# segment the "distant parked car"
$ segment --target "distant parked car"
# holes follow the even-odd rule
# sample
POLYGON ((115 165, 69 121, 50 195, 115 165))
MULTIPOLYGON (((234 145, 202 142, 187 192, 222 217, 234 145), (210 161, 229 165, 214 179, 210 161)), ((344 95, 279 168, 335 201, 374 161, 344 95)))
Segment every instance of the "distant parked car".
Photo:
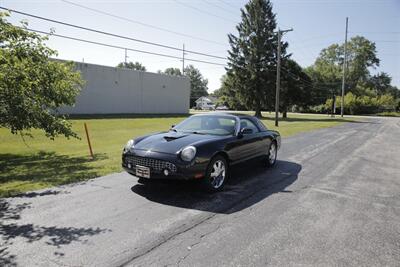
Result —
POLYGON ((208 102, 204 104, 201 106, 202 111, 203 110, 211 110, 209 111, 215 110, 215 106, 212 102, 208 102))
POLYGON ((215 109, 218 110, 229 110, 229 108, 227 106, 223 105, 221 106, 219 106, 215 109))
POLYGON ((194 115, 186 119, 166 132, 153 134, 129 140, 123 150, 122 159, 122 166, 128 173, 139 178, 139 182, 144 183, 149 179, 201 179, 206 188, 211 191, 221 190, 229 174, 230 166, 254 158, 263 159, 264 166, 273 166, 277 158, 277 152, 281 144, 280 134, 276 131, 268 130, 258 118, 247 115, 230 114, 218 112, 194 115))

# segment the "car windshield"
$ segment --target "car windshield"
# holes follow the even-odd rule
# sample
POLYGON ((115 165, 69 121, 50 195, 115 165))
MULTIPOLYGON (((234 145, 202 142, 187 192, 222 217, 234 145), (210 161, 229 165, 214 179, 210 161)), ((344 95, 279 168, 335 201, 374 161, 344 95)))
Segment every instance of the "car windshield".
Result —
POLYGON ((174 130, 182 132, 188 132, 198 134, 222 135, 234 135, 236 127, 236 121, 234 117, 228 116, 214 116, 216 115, 210 116, 203 115, 201 116, 194 116, 190 117, 174 127, 174 130))

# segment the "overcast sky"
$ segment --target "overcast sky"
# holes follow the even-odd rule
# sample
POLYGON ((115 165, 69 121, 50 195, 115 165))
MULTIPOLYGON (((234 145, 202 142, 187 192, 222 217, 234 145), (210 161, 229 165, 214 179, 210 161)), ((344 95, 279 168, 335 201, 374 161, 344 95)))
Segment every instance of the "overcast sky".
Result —
MULTIPOLYGON (((61 0, 41 1, 0 0, 1 6, 49 18, 130 37, 180 48, 185 44, 185 49, 225 57, 228 47, 227 33, 235 32, 235 26, 240 20, 240 8, 248 1, 236 0, 208 0, 122 1, 89 1, 67 0, 92 8, 128 19, 126 20, 97 13, 71 4, 61 0)), ((345 17, 349 16, 349 36, 362 35, 376 43, 378 55, 381 60, 380 67, 375 71, 385 71, 393 77, 393 84, 400 86, 400 0, 274 0, 273 9, 277 15, 278 25, 283 29, 291 27, 295 30, 285 35, 284 39, 289 42, 289 52, 293 53, 293 58, 304 67, 311 65, 322 49, 333 43, 344 42, 345 17)), ((113 66, 124 60, 124 50, 122 50, 51 37, 47 44, 59 52, 59 58, 113 66)), ((31 28, 44 31, 54 28, 56 33, 98 42, 181 57, 182 52, 102 35, 15 14, 9 20, 16 24, 23 19, 27 19, 31 28)), ((142 62, 151 73, 170 67, 181 68, 183 63, 179 60, 129 51, 129 60, 142 62)), ((209 81, 209 93, 220 87, 220 77, 226 72, 223 66, 185 61, 198 68, 209 81)), ((185 57, 224 64, 225 60, 190 54, 185 57)))

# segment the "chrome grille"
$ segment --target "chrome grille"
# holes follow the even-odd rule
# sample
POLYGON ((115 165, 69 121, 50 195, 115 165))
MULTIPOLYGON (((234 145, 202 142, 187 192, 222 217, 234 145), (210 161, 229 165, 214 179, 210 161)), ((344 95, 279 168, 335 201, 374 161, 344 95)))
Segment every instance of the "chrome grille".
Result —
POLYGON ((130 163, 131 164, 135 167, 137 165, 148 167, 152 169, 160 172, 165 169, 168 169, 173 172, 177 172, 177 167, 172 163, 165 161, 150 158, 134 156, 126 156, 125 160, 126 164, 130 163))

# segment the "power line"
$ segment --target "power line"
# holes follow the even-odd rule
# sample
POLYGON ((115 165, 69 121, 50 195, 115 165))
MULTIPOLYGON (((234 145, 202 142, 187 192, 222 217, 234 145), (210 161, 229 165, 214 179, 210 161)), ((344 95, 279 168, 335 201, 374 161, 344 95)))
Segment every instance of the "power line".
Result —
POLYGON ((373 34, 400 34, 400 32, 398 31, 388 31, 384 32, 376 31, 367 31, 363 32, 355 31, 349 31, 349 33, 357 33, 355 34, 359 33, 364 34, 362 33, 373 34))
MULTIPOLYGON (((315 60, 315 56, 311 55, 308 53, 307 53, 305 49, 302 48, 304 47, 297 47, 298 49, 298 53, 299 51, 302 57, 303 55, 303 59, 304 58, 312 59, 313 61, 315 60)), ((292 42, 290 43, 289 44, 289 48, 291 48, 292 44, 297 42, 292 39, 292 38, 289 37, 287 38, 289 42, 292 42)), ((293 37, 297 39, 295 40, 299 40, 295 37, 293 37)), ((295 47, 297 46, 292 46, 295 47)))
POLYGON ((302 78, 300 76, 293 73, 288 70, 284 67, 282 66, 281 68, 283 69, 280 69, 289 75, 293 78, 295 78, 297 80, 301 81, 306 84, 310 85, 314 85, 313 83, 302 78))
MULTIPOLYGON (((308 81, 304 79, 298 75, 293 73, 284 66, 281 66, 282 69, 280 69, 286 73, 291 76, 291 77, 303 82, 304 83, 317 88, 317 86, 315 86, 315 83, 311 82, 313 81, 308 81)), ((324 86, 340 85, 341 81, 336 81, 338 82, 318 82, 317 84, 321 84, 324 86)), ((322 88, 320 87, 319 87, 318 88, 322 88)))
MULTIPOLYGON (((7 8, 1 7, 0 8, 1 9, 13 12, 19 14, 51 22, 79 29, 93 32, 101 34, 119 38, 137 42, 144 43, 150 45, 161 47, 178 51, 182 51, 182 49, 180 48, 170 46, 157 43, 129 37, 111 33, 103 31, 85 27, 60 21, 52 19, 50 19, 35 15, 7 8)), ((185 52, 203 56, 221 59, 227 59, 224 57, 222 57, 208 54, 189 50, 185 50, 185 52)))
POLYGON ((296 79, 302 82, 307 85, 312 86, 316 88, 317 88, 321 89, 322 87, 321 86, 327 87, 331 87, 337 85, 335 86, 339 86, 341 82, 340 81, 334 82, 321 82, 313 83, 312 81, 308 81, 295 74, 291 73, 291 72, 284 69, 282 70, 291 76, 291 77, 296 79), (318 86, 316 85, 317 83, 318 85, 318 86))
POLYGON ((236 21, 217 15, 216 15, 207 11, 205 11, 196 7, 180 1, 176 0, 173 0, 177 3, 188 8, 195 10, 201 13, 207 14, 207 15, 215 17, 220 19, 223 20, 231 22, 235 22, 236 21))
MULTIPOLYGON (((232 3, 229 3, 223 0, 217 0, 220 2, 224 4, 230 8, 233 9, 235 8, 232 8, 232 3)), ((239 9, 240 11, 240 8, 239 9)))
POLYGON ((177 35, 186 37, 206 42, 212 43, 223 46, 226 46, 226 44, 214 41, 187 34, 174 31, 168 29, 153 25, 134 20, 114 14, 97 9, 93 8, 80 4, 66 0, 61 0, 61 1, 71 5, 95 12, 101 14, 105 15, 122 20, 127 21, 131 23, 138 24, 143 26, 170 33, 177 35))
POLYGON ((394 43, 400 43, 400 40, 375 40, 372 42, 379 42, 394 43))
MULTIPOLYGON (((130 40, 147 43, 179 51, 182 51, 182 49, 173 47, 166 46, 159 44, 140 40, 128 37, 118 35, 97 30, 84 27, 63 22, 45 18, 27 13, 5 8, 0 6, 0 9, 7 10, 20 14, 60 24, 94 32, 112 36, 130 40)), ((37 30, 29 29, 29 30, 44 34, 51 35, 57 37, 78 41, 99 45, 104 46, 132 51, 142 53, 155 55, 165 57, 177 59, 182 59, 179 57, 165 54, 150 52, 148 51, 129 48, 102 43, 73 37, 52 33, 45 32, 37 30)), ((185 60, 189 61, 202 63, 215 65, 222 66, 227 66, 224 64, 194 59, 189 58, 185 58, 185 60)), ((227 59, 221 57, 213 56, 208 54, 196 52, 195 51, 185 50, 187 52, 194 54, 205 55, 222 59, 227 59)))
POLYGON ((232 15, 236 15, 235 16, 239 14, 236 14, 233 12, 212 2, 206 0, 202 0, 206 3, 217 8, 226 12, 232 15))
MULTIPOLYGON (((38 30, 16 26, 22 29, 25 29, 29 31, 39 33, 57 37, 67 39, 83 42, 102 46, 119 49, 148 54, 165 57, 182 60, 181 59, 183 58, 175 56, 166 54, 158 53, 130 48, 114 45, 83 39, 69 36, 46 32, 38 30)), ((188 61, 196 62, 214 65, 222 66, 226 66, 225 64, 221 64, 219 63, 200 60, 188 58, 185 57, 185 60, 188 61)))

